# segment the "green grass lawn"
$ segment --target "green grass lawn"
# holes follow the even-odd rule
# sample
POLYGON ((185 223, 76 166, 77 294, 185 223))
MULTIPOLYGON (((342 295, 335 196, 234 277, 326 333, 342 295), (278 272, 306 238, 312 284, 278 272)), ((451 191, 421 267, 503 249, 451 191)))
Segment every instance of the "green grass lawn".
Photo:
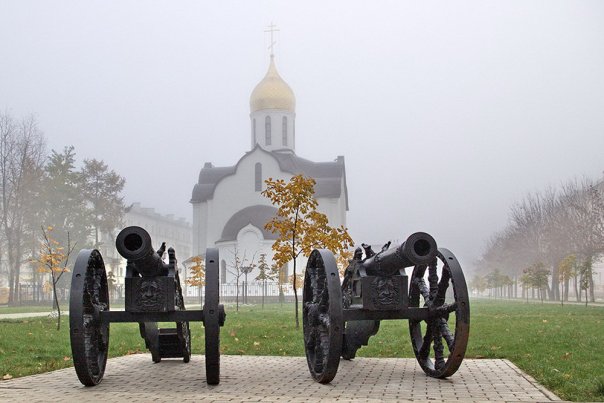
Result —
MULTIPOLYGON (((0 314, 26 313, 45 312, 50 312, 53 306, 49 303, 48 305, 20 306, 0 306, 0 314)), ((62 312, 68 310, 68 306, 66 303, 65 305, 61 304, 60 306, 62 312)))
MULTIPOLYGON (((579 401, 604 401, 604 307, 566 306, 516 302, 502 302, 478 300, 473 302, 471 316, 471 332, 467 358, 507 358, 563 399, 579 401)), ((279 305, 267 305, 264 310, 259 306, 244 306, 236 313, 233 307, 227 305, 227 321, 221 333, 221 352, 227 354, 302 356, 304 352, 301 329, 295 329, 293 304, 279 305)), ((25 320, 0 321, 0 376, 7 374, 16 377, 71 366, 68 321, 63 319, 61 331, 56 332, 56 320, 45 318, 33 318, 25 320)), ((369 345, 359 350, 358 356, 371 357, 413 357, 406 321, 383 321, 377 335, 370 339, 369 345)), ((110 357, 145 351, 143 340, 139 337, 137 324, 111 324, 110 357)), ((193 353, 203 353, 203 332, 201 322, 191 322, 193 353)))

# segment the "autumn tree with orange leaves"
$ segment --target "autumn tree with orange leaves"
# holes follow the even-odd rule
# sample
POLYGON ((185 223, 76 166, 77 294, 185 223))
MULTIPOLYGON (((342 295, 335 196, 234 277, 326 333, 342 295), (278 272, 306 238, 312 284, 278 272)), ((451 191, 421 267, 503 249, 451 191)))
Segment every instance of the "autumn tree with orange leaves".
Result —
POLYGON ((203 306, 202 292, 201 288, 205 285, 205 262, 202 256, 196 255, 198 256, 191 257, 188 261, 192 263, 192 266, 189 267, 190 276, 186 281, 188 285, 198 287, 199 291, 200 301, 202 308, 203 306))
POLYGON ((301 255, 308 257, 314 248, 325 248, 330 250, 335 254, 339 254, 344 250, 348 249, 353 242, 344 225, 336 228, 330 226, 326 215, 317 211, 318 203, 314 196, 315 179, 302 175, 296 175, 291 178, 289 182, 279 179, 274 180, 270 178, 265 181, 266 189, 261 193, 270 200, 277 208, 277 214, 264 226, 268 230, 279 235, 272 247, 275 253, 273 259, 279 268, 289 262, 293 260, 293 286, 296 306, 295 313, 296 328, 299 328, 298 297, 297 293, 296 260, 301 255))
POLYGON ((69 231, 67 234, 67 247, 62 247, 59 242, 52 237, 53 227, 42 228, 42 239, 40 243, 40 250, 39 257, 33 261, 38 264, 38 271, 41 273, 49 273, 51 276, 51 282, 54 301, 58 313, 57 326, 57 330, 60 330, 61 311, 56 290, 56 285, 64 273, 69 272, 67 267, 70 257, 75 247, 75 243, 72 247, 70 244, 69 231))

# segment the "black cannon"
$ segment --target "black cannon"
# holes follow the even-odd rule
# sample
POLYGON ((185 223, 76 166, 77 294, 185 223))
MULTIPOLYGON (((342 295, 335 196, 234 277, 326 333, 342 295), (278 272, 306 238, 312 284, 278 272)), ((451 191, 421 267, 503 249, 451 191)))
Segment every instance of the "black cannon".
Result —
POLYGON ((342 285, 333 254, 327 250, 314 250, 309 257, 305 274, 303 296, 303 325, 305 349, 309 369, 313 378, 320 383, 328 383, 336 376, 340 358, 353 359, 361 346, 368 344, 369 338, 378 332, 381 319, 408 319, 412 346, 417 360, 426 375, 443 379, 457 372, 465 354, 469 335, 470 309, 466 283, 461 267, 454 255, 447 249, 437 248, 436 241, 428 234, 420 232, 411 235, 403 244, 391 247, 389 242, 376 254, 370 246, 363 244, 363 249, 357 248, 344 273, 342 285), (413 267, 410 281, 404 270, 408 267, 413 267))
POLYGON ((125 311, 109 311, 109 291, 103 258, 98 250, 85 249, 79 252, 73 271, 70 299, 70 336, 73 360, 76 373, 81 383, 92 387, 102 381, 106 364, 109 344, 109 323, 114 322, 137 322, 146 346, 150 351, 154 362, 160 362, 162 358, 182 358, 185 363, 190 360, 191 350, 190 321, 202 321, 205 329, 205 358, 207 383, 215 385, 220 381, 219 333, 226 316, 223 305, 219 305, 218 249, 207 249, 206 254, 205 302, 202 310, 185 310, 174 248, 167 249, 168 264, 161 259, 165 251, 165 242, 157 252, 153 249, 150 236, 143 228, 132 226, 124 229, 117 235, 116 248, 127 261, 125 284, 125 311), (157 322, 175 322, 176 328, 158 328, 157 322))

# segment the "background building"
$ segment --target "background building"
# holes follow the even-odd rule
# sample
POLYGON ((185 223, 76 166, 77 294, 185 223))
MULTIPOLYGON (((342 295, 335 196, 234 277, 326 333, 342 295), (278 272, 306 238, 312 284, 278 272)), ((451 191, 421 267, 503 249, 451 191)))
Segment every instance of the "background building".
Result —
MULTIPOLYGON (((174 247, 181 275, 181 285, 186 291, 186 282, 187 272, 183 263, 191 257, 191 224, 183 218, 175 218, 173 214, 163 215, 156 212, 154 208, 143 207, 138 202, 126 207, 124 217, 124 228, 128 226, 138 226, 144 228, 150 235, 154 249, 158 250, 162 242, 166 242, 166 248, 174 247)), ((115 297, 123 297, 123 289, 126 265, 126 260, 120 256, 115 247, 115 234, 111 236, 103 234, 102 242, 99 248, 105 262, 107 273, 112 272, 115 280, 115 297)))

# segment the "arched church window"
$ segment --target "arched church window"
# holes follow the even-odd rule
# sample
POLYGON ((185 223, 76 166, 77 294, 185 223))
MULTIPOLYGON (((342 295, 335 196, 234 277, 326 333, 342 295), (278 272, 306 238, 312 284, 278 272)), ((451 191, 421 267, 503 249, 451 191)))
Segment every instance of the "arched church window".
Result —
POLYGON ((282 121, 282 144, 283 146, 287 146, 287 117, 285 116, 283 116, 282 121))
POLYGON ((220 279, 222 284, 226 284, 227 270, 226 263, 225 259, 221 260, 221 265, 220 279))
POLYGON ((256 129, 256 120, 254 117, 252 125, 253 139, 253 146, 255 146, 257 142, 256 129))
POLYGON ((260 163, 256 163, 255 166, 255 191, 261 191, 262 189, 262 164, 260 163))
POLYGON ((271 120, 270 116, 266 116, 265 119, 265 145, 271 145, 271 120))

